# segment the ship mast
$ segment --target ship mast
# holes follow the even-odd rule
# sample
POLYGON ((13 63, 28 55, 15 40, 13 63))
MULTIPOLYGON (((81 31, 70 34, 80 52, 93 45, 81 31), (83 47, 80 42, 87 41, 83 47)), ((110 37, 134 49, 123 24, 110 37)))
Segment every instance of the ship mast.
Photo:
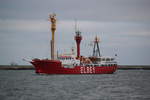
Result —
POLYGON ((99 45, 98 45, 100 41, 98 37, 96 35, 94 42, 93 55, 93 57, 98 57, 99 56, 100 57, 101 56, 100 51, 99 45))
POLYGON ((77 48, 77 60, 80 56, 80 44, 82 39, 81 32, 79 31, 74 32, 76 33, 75 38, 74 38, 76 42, 77 48))
POLYGON ((56 26, 56 14, 50 14, 49 17, 49 21, 51 22, 51 26, 52 38, 50 42, 51 46, 51 59, 54 60, 56 58, 54 57, 55 51, 55 38, 54 34, 55 36, 56 26))

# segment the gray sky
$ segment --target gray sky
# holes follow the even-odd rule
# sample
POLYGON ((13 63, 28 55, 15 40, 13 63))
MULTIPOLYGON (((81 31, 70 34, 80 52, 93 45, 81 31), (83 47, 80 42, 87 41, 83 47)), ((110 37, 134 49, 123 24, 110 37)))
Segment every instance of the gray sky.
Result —
POLYGON ((71 47, 75 46, 74 35, 74 20, 77 19, 78 26, 82 33, 83 39, 81 45, 81 54, 87 56, 92 55, 92 49, 89 45, 93 40, 96 35, 100 37, 102 43, 100 44, 102 55, 107 56, 114 56, 117 52, 118 56, 118 60, 119 64, 124 64, 128 65, 132 64, 141 65, 150 65, 150 12, 150 0, 1 0, 0 3, 0 64, 10 64, 11 62, 15 62, 19 64, 29 64, 26 62, 22 61, 22 58, 45 58, 50 57, 50 51, 49 42, 51 37, 50 34, 50 24, 47 19, 48 19, 48 14, 55 12, 57 15, 57 27, 56 36, 57 48, 60 53, 69 52, 71 47))

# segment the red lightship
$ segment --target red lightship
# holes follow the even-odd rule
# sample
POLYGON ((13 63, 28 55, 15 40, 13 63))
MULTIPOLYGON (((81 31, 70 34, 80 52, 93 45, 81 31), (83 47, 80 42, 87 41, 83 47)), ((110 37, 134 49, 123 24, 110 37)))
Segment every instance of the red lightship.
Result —
POLYGON ((99 40, 97 36, 94 41, 93 55, 90 57, 86 57, 80 56, 80 45, 82 38, 81 33, 80 31, 76 31, 76 34, 74 39, 76 40, 77 48, 77 55, 76 57, 73 53, 71 54, 60 55, 56 58, 54 54, 55 53, 54 46, 54 35, 56 28, 56 15, 52 14, 54 15, 50 15, 50 18, 49 18, 52 24, 51 27, 52 34, 51 47, 51 60, 49 59, 33 59, 30 63, 35 67, 35 71, 36 73, 45 74, 110 74, 114 73, 117 69, 117 63, 113 57, 107 57, 101 56, 99 46, 99 40))

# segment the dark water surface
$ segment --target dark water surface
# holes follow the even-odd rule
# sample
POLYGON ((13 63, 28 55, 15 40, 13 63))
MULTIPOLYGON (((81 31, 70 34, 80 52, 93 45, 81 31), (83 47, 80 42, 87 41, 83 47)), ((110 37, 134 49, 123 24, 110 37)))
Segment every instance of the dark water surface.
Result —
POLYGON ((34 73, 34 70, 0 70, 0 100, 150 100, 150 70, 119 70, 115 73, 114 74, 92 75, 38 75, 34 73))

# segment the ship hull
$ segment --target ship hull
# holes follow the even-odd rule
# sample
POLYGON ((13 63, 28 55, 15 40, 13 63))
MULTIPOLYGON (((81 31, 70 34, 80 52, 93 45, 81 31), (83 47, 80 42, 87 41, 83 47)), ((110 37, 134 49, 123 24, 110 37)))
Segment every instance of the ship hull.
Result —
POLYGON ((64 66, 62 66, 61 62, 56 60, 33 60, 35 61, 31 61, 31 63, 35 68, 35 72, 41 74, 110 74, 114 73, 117 69, 117 65, 113 66, 83 66, 81 65, 73 66, 73 68, 64 68, 64 66))

